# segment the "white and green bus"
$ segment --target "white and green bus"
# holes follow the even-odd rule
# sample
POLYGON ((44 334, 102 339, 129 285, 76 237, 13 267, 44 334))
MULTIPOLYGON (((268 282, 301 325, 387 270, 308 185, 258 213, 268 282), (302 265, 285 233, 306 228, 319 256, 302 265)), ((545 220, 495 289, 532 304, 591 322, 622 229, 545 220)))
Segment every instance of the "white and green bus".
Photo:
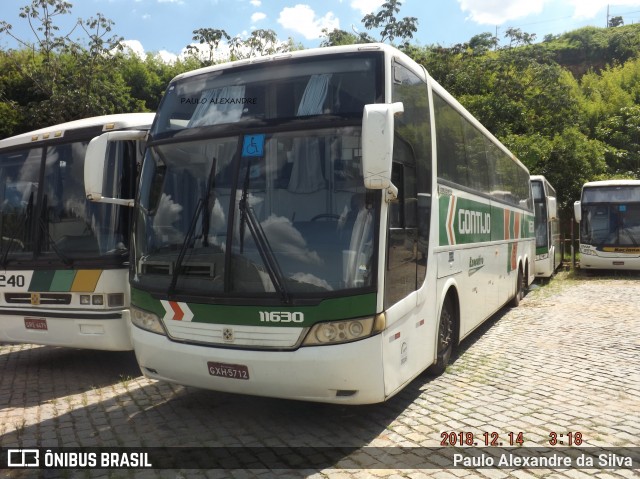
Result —
MULTIPOLYGON (((510 300, 517 304, 534 276, 535 245, 533 204, 528 170, 421 67, 399 51, 386 45, 373 44, 308 50, 217 65, 178 76, 169 85, 150 132, 136 201, 131 274, 134 349, 143 373, 150 378, 219 391, 336 403, 377 403, 391 397, 427 368, 442 373, 456 344, 510 300)), ((88 161, 101 168, 106 141, 99 137, 89 148, 88 161)), ((95 197, 103 196, 97 183, 95 197)))
MULTIPOLYGON (((131 350, 128 272, 128 251, 132 214, 125 201, 115 200, 111 203, 94 203, 85 197, 84 176, 85 151, 90 140, 101 133, 120 130, 150 128, 154 115, 149 113, 102 116, 65 123, 5 139, 0 141, 0 342, 25 343, 105 350, 131 350)), ((131 198, 136 188, 136 164, 141 161, 145 146, 140 141, 112 142, 104 167, 108 170, 109 182, 104 184, 108 197, 131 198)), ((87 171, 89 175, 102 176, 103 172, 87 171)))
POLYGON ((536 253, 535 262, 535 274, 537 278, 551 278, 563 262, 563 253, 560 230, 560 223, 558 215, 556 190, 543 175, 533 175, 531 179, 532 192, 535 210, 536 253))
POLYGON ((580 267, 585 269, 640 270, 640 180, 610 180, 588 182, 583 185, 581 200, 574 203, 574 216, 580 227, 580 267))

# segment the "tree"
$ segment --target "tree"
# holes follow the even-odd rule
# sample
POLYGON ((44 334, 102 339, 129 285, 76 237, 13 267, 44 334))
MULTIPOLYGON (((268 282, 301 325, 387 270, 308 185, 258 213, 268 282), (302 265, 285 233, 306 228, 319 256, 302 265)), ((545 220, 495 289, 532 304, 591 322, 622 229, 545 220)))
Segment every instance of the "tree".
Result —
POLYGON ((133 99, 117 68, 118 57, 111 54, 119 45, 121 38, 116 36, 109 37, 114 23, 99 13, 85 21, 78 18, 68 32, 62 33, 56 23, 59 16, 71 14, 72 4, 61 0, 32 0, 31 4, 20 9, 20 17, 28 21, 35 40, 22 39, 13 34, 11 25, 0 21, 0 32, 12 37, 22 46, 22 50, 11 50, 7 52, 8 73, 13 72, 22 79, 27 93, 13 105, 21 109, 22 123, 18 130, 27 130, 89 116, 126 111, 136 111, 143 108, 142 103, 133 99), (85 34, 83 39, 72 39, 71 35, 76 31, 85 34))
POLYGON ((193 31, 193 39, 198 40, 201 45, 206 45, 206 47, 199 47, 195 45, 187 45, 187 51, 201 62, 202 66, 208 66, 216 63, 216 55, 220 61, 233 60, 286 52, 295 48, 292 39, 285 42, 279 41, 274 30, 266 29, 256 29, 245 39, 240 36, 230 37, 224 30, 209 28, 201 28, 193 31), (228 47, 228 56, 220 51, 224 41, 228 47), (202 58, 202 52, 208 57, 202 58))
POLYGON ((201 46, 200 48, 196 45, 191 44, 186 47, 188 52, 192 55, 195 56, 202 62, 203 66, 208 65, 213 65, 215 62, 215 53, 218 51, 221 41, 229 42, 231 38, 224 29, 201 28, 193 31, 193 40, 198 41, 201 46), (205 60, 203 60, 202 55, 203 53, 207 56, 205 60), (201 47, 206 46, 206 48, 201 47))
POLYGON ((280 42, 275 31, 268 29, 257 29, 252 31, 248 38, 235 44, 240 47, 231 50, 233 59, 248 58, 286 52, 292 48, 290 42, 280 42))
POLYGON ((418 19, 415 17, 405 17, 399 20, 395 16, 399 13, 402 3, 398 0, 388 0, 381 6, 381 10, 376 13, 372 13, 365 15, 362 20, 364 26, 367 30, 376 29, 383 29, 380 33, 380 42, 384 42, 388 40, 391 44, 397 38, 402 39, 405 46, 408 44, 408 40, 412 38, 417 29, 418 19))
POLYGON ((479 34, 472 37, 467 45, 469 49, 474 53, 472 54, 480 55, 485 54, 491 50, 497 48, 498 42, 498 38, 488 32, 484 32, 486 33, 479 34))
POLYGON ((608 22, 608 26, 609 28, 616 27, 624 25, 624 22, 623 17, 619 16, 615 16, 610 18, 608 22))
POLYGON ((358 35, 342 30, 335 28, 330 32, 326 27, 322 31, 322 38, 325 38, 320 42, 320 47, 325 47, 356 44, 361 43, 367 43, 364 37, 369 35, 358 34, 358 35))
POLYGON ((505 34, 505 38, 509 38, 509 47, 512 48, 516 46, 531 45, 535 41, 536 35, 523 32, 519 28, 515 28, 511 27, 506 30, 505 34))

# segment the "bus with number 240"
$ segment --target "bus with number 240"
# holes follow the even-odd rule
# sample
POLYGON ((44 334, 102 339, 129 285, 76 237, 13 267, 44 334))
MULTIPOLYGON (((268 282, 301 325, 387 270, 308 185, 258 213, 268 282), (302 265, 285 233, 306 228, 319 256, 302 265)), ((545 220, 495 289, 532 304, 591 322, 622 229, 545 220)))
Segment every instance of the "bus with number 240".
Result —
POLYGON ((135 193, 137 165, 141 162, 144 147, 142 141, 112 141, 101 170, 85 169, 85 153, 90 140, 97 135, 107 132, 148 129, 154 117, 153 113, 133 113, 86 118, 0 140, 0 342, 27 343, 101 350, 131 350, 128 272, 129 242, 133 211, 126 204, 135 193), (94 177, 109 176, 103 190, 109 197, 108 202, 98 203, 85 198, 85 174, 94 177))

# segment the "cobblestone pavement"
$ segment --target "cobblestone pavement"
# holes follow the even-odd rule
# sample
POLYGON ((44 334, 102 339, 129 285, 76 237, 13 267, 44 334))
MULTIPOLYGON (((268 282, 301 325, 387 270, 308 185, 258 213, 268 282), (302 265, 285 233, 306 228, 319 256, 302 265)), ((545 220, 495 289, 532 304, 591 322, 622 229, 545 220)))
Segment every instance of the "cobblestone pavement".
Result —
MULTIPOLYGON (((582 434, 583 446, 640 446, 640 276, 584 277, 562 272, 557 280, 531 291, 517 309, 504 309, 463 342, 453 363, 439 379, 421 375, 393 399, 381 405, 349 407, 230 395, 159 383, 142 377, 132 353, 97 352, 27 345, 0 345, 0 447, 206 446, 275 447, 373 446, 386 453, 400 447, 439 447, 443 432, 482 434, 496 432, 502 441, 522 431, 525 446, 549 446, 550 432, 582 434)), ((620 469, 407 469, 402 455, 394 459, 393 469, 322 468, 278 470, 278 477, 309 477, 334 479, 380 477, 436 478, 475 477, 491 478, 568 477, 639 477, 638 469, 620 469)), ((218 470, 39 470, 15 469, 0 471, 0 477, 167 477, 273 477, 275 471, 250 469, 218 470)))

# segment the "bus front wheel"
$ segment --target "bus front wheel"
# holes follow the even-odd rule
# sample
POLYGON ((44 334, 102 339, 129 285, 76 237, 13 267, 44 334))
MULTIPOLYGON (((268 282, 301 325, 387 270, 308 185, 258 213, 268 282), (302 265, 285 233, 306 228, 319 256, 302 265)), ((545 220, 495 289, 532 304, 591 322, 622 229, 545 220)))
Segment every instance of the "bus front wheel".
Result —
POLYGON ((454 309, 451 298, 447 296, 442 307, 439 321, 437 351, 437 358, 435 363, 428 368, 428 373, 434 375, 441 375, 445 370, 450 360, 453 351, 454 335, 454 309))

